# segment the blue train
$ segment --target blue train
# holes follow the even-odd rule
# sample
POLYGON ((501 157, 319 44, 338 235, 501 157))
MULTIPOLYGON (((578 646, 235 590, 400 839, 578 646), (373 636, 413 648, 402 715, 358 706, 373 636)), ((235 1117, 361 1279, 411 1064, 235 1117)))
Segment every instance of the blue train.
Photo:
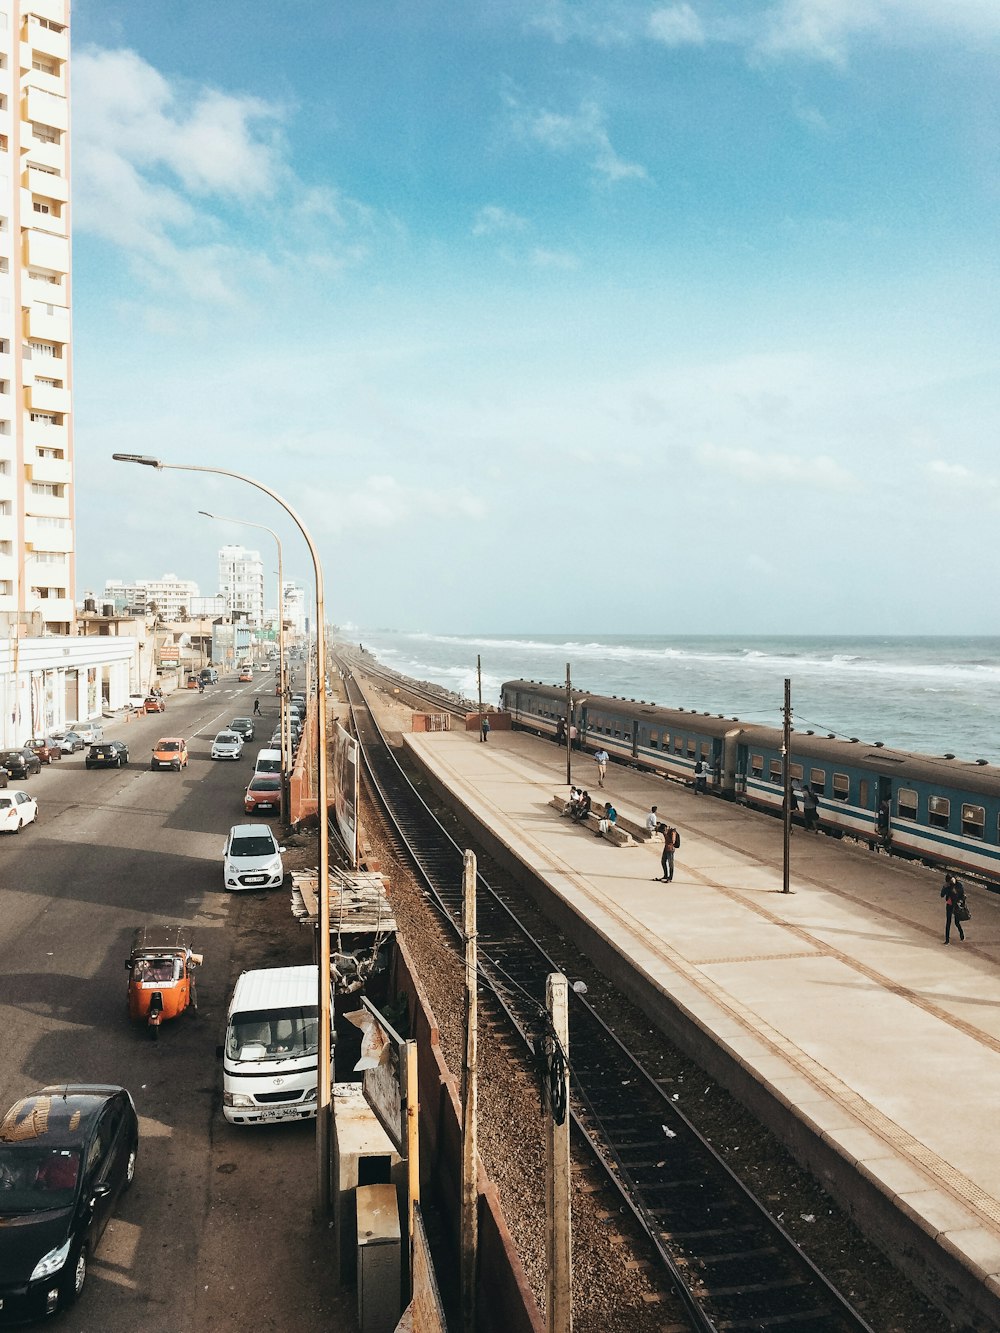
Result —
MULTIPOLYGON (((1000 770, 981 759, 971 763, 951 756, 933 757, 889 749, 881 744, 793 730, 789 765, 794 790, 809 788, 817 795, 819 826, 832 836, 850 836, 904 857, 961 871, 1000 888, 1000 770)), ((701 761, 706 789, 721 797, 780 815, 784 807, 781 730, 718 715, 660 707, 644 701, 594 695, 574 698, 572 717, 581 747, 595 750, 603 746, 614 759, 693 785, 696 765, 701 761)), ((501 701, 516 727, 554 738, 561 719, 566 720, 566 688, 513 679, 502 686, 501 701)))

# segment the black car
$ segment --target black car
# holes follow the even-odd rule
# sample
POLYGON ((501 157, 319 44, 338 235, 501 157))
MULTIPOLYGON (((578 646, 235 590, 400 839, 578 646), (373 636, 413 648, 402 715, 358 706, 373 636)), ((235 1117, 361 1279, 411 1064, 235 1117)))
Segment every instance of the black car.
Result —
POLYGON ((0 1324, 22 1322, 52 1314, 74 1302, 84 1290, 89 1263, 121 1192, 133 1182, 138 1150, 138 1119, 132 1099, 124 1088, 107 1085, 49 1086, 15 1104, 0 1123, 0 1324))
POLYGON ((252 718, 246 717, 238 717, 231 720, 227 729, 236 732, 242 736, 245 742, 249 742, 253 740, 255 735, 255 728, 252 718))
POLYGON ((8 749, 0 752, 0 767, 5 769, 9 777, 18 780, 26 780, 32 773, 41 773, 41 760, 33 751, 26 749, 8 749))
POLYGON ((120 741, 110 741, 95 744, 90 747, 85 760, 85 765, 87 769, 98 767, 123 767, 128 763, 129 753, 127 743, 120 741))

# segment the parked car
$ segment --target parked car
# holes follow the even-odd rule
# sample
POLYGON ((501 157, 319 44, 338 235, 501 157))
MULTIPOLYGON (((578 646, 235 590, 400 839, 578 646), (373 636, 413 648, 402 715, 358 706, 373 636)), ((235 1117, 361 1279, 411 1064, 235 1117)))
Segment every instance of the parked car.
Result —
POLYGON ((150 694, 145 698, 143 706, 143 711, 148 714, 154 712, 161 713, 165 712, 165 702, 160 695, 150 694))
POLYGON ((210 753, 211 759, 226 759, 237 760, 241 759, 243 751, 243 739, 238 732, 231 730, 225 730, 218 733, 213 741, 210 753))
MULTIPOLYGON (((9 789, 0 794, 0 829, 17 834, 25 824, 37 822, 38 814, 37 802, 26 792, 16 789, 9 789)), ((0 1240, 0 1251, 2 1251, 2 1240, 0 1240)), ((0 1204, 0 1212, 4 1211, 0 1204)))
POLYGON ((63 753, 60 742, 54 738, 31 738, 25 742, 23 748, 32 750, 37 756, 41 763, 49 764, 54 760, 61 760, 63 753))
POLYGON ((87 754, 85 761, 85 765, 87 769, 98 767, 123 767, 128 763, 129 753, 127 743, 120 741, 110 741, 92 745, 87 754))
POLYGON ((0 1321, 17 1323, 44 1317, 73 1304, 83 1293, 91 1260, 120 1195, 133 1182, 138 1152, 138 1119, 132 1098, 124 1088, 111 1085, 67 1085, 47 1087, 15 1103, 0 1123, 0 1187, 4 1240, 0 1244, 0 1321))
POLYGON ((244 803, 245 814, 279 812, 281 799, 281 780, 279 775, 258 775, 250 781, 245 794, 244 803))
POLYGON ((103 729, 99 724, 89 721, 75 721, 69 724, 69 730, 79 736, 85 745, 92 745, 103 740, 103 729))
POLYGON ((243 738, 245 742, 253 741, 255 734, 255 727, 252 718, 248 717, 238 717, 231 720, 228 726, 229 730, 238 732, 243 738))
POLYGON ((5 768, 0 767, 0 789, 5 788, 9 785, 9 776, 5 768))
POLYGON ((150 766, 151 770, 167 768, 177 771, 188 766, 188 752, 185 739, 174 737, 160 738, 153 748, 150 766))
POLYGON ((27 780, 30 775, 41 771, 41 762, 39 758, 31 749, 7 749, 0 752, 0 767, 4 768, 10 777, 16 780, 27 780))
POLYGON ((64 754, 72 754, 79 750, 84 749, 86 744, 81 736, 75 731, 70 730, 61 734, 57 739, 61 749, 64 754))
POLYGON ((128 707, 137 711, 144 711, 144 705, 147 694, 143 693, 133 693, 128 696, 128 707))
POLYGON ((279 845, 271 829, 264 825, 242 824, 231 827, 224 848, 224 887, 229 890, 280 887, 285 879, 281 854, 285 849, 279 845))

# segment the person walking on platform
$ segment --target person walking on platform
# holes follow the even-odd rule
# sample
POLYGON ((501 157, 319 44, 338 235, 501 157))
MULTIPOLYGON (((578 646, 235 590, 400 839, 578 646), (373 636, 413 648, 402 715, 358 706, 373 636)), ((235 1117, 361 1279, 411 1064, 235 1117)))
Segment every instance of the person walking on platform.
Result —
POLYGON ((818 798, 811 785, 806 785, 803 789, 802 795, 803 815, 804 826, 807 831, 818 832, 817 822, 818 804, 818 798))
POLYGON ((703 759, 698 758, 694 768, 694 789, 696 793, 705 793, 707 790, 707 767, 703 759))
POLYGON ((566 739, 566 724, 564 718, 558 718, 556 726, 555 739, 555 743, 560 746, 564 746, 566 739))
POLYGON ((965 937, 962 921, 969 919, 964 885, 953 873, 947 873, 940 894, 946 903, 945 944, 950 943, 950 933, 953 920, 958 932, 960 940, 964 941, 965 937))
POLYGON ((680 835, 674 827, 665 825, 661 823, 658 830, 664 835, 664 846, 661 858, 661 865, 663 872, 661 882, 671 882, 674 874, 674 856, 680 845, 680 835))
POLYGON ((657 815, 657 806, 653 805, 646 817, 645 824, 647 832, 650 838, 659 832, 660 826, 657 815))
POLYGON ((603 788, 609 759, 608 753, 603 747, 595 752, 594 757, 598 773, 599 787, 603 788))
POLYGON ((598 830, 595 836, 601 837, 608 833, 614 826, 617 820, 617 812, 610 801, 605 804, 605 815, 600 819, 598 830))
POLYGON ((575 723, 571 723, 569 729, 569 733, 571 748, 578 751, 580 747, 579 740, 578 730, 575 723))
POLYGON ((481 740, 487 743, 490 730, 490 724, 487 716, 483 715, 481 719, 481 740))

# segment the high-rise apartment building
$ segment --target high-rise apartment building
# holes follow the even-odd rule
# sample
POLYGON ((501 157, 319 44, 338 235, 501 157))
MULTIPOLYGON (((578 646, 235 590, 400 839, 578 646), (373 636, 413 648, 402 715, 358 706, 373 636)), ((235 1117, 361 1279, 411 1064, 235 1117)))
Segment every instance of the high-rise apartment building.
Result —
POLYGON ((264 579, 263 566, 259 552, 247 550, 240 545, 226 545, 219 550, 219 588, 225 598, 228 612, 234 619, 245 619, 253 626, 262 627, 264 618, 264 579))
POLYGON ((69 58, 69 0, 0 0, 0 636, 24 634, 69 635, 74 623, 74 540, 71 399, 68 62, 69 58))

